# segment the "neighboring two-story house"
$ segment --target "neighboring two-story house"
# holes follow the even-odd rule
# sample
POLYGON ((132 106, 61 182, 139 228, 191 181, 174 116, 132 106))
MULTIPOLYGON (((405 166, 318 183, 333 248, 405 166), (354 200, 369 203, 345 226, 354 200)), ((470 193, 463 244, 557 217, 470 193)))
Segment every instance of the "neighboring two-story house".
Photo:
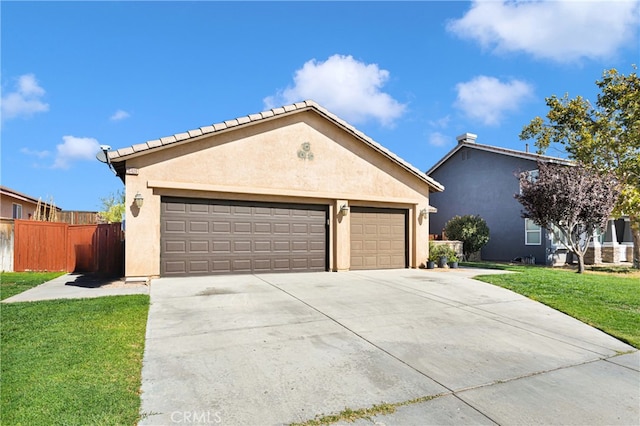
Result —
MULTIPOLYGON (((429 202, 438 212, 430 215, 430 233, 440 235, 448 220, 457 215, 479 215, 486 221, 490 231, 490 241, 481 251, 482 260, 509 261, 516 259, 549 265, 566 263, 566 249, 553 235, 530 220, 522 218, 522 206, 513 196, 520 191, 518 178, 521 172, 536 170, 539 161, 569 165, 573 164, 570 160, 520 151, 475 143, 477 135, 467 133, 457 137, 458 144, 438 162, 425 173, 445 186, 445 191, 433 194, 429 202)), ((628 246, 632 240, 628 220, 609 221, 606 232, 594 242, 595 249, 587 253, 586 262, 591 263, 624 261, 631 250, 628 246)))

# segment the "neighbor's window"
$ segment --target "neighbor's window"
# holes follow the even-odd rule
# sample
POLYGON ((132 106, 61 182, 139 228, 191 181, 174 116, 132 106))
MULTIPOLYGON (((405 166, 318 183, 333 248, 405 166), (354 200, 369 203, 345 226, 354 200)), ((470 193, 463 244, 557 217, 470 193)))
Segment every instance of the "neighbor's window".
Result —
MULTIPOLYGON (((535 183, 537 180, 539 176, 539 171, 536 169, 534 170, 527 171, 520 173, 521 178, 522 177, 526 177, 529 182, 535 183)), ((520 184, 519 191, 521 195, 522 193, 522 187, 520 184)))
POLYGON ((525 245, 541 245, 541 227, 533 222, 533 221, 529 219, 525 219, 525 245))
POLYGON ((555 246, 559 246, 563 247, 567 245, 568 244, 568 240, 558 227, 554 225, 552 229, 551 237, 552 245, 555 246))
POLYGON ((22 205, 18 204, 13 204, 13 211, 12 215, 13 219, 22 219, 22 205))

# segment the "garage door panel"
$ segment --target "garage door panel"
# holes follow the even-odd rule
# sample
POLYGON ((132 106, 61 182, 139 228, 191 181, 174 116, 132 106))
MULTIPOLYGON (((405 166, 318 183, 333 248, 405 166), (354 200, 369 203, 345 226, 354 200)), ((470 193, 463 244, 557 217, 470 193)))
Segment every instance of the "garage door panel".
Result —
POLYGON ((273 244, 273 251, 276 252, 287 253, 291 251, 291 245, 289 241, 274 241, 273 244))
POLYGON ((169 205, 165 206, 166 211, 176 213, 185 213, 187 210, 187 206, 189 206, 185 203, 175 202, 176 203, 172 203, 169 205))
POLYGON ((382 209, 353 206, 351 210, 351 269, 377 269, 404 268, 407 264, 406 210, 394 209, 382 209))
POLYGON ((213 215, 221 215, 226 217, 232 213, 232 210, 230 205, 210 205, 209 209, 213 215))
POLYGON ((171 260, 173 261, 168 261, 164 264, 166 272, 169 273, 184 274, 187 270, 186 265, 186 261, 182 260, 183 261, 177 260, 171 260))
POLYGON ((177 275, 223 273, 239 273, 312 270, 325 271, 327 266, 327 230, 326 221, 328 208, 324 206, 310 206, 208 200, 162 198, 161 275, 177 275))
POLYGON ((390 242, 390 246, 389 249, 395 252, 399 252, 404 250, 406 247, 405 242, 403 241, 397 241, 395 240, 390 242))
POLYGON ((310 249, 310 245, 308 242, 304 241, 295 241, 291 243, 291 248, 292 252, 308 252, 310 249))
POLYGON ((378 241, 372 240, 366 240, 364 241, 363 242, 363 251, 369 252, 373 252, 374 253, 378 251, 378 241))
POLYGON ((309 252, 319 254, 324 254, 326 249, 326 243, 319 241, 310 241, 309 244, 309 252))
POLYGON ((231 270, 231 261, 229 260, 212 260, 211 263, 212 268, 211 269, 212 272, 227 272, 231 270))
POLYGON ((271 234, 272 232, 272 224, 270 223, 265 222, 261 222, 259 223, 254 223, 254 233, 258 233, 271 234))
POLYGON ((230 222, 213 221, 212 226, 212 231, 215 233, 227 234, 230 233, 232 225, 230 222))
POLYGON ((292 224, 291 231, 292 229, 292 233, 297 234, 308 234, 309 232, 309 226, 306 224, 292 224))
POLYGON ((209 233, 209 222, 207 221, 190 221, 189 224, 189 231, 192 233, 209 233))
POLYGON ((232 261, 232 267, 230 272, 251 272, 252 270, 252 264, 251 260, 247 259, 237 259, 232 261))
MULTIPOLYGON (((324 236, 326 233, 326 225, 323 223, 319 224, 310 224, 308 230, 309 228, 309 232, 311 235, 324 236)), ((324 217, 322 220, 324 221, 324 217)))
POLYGON ((256 207, 254 211, 254 216, 260 216, 271 217, 271 209, 267 207, 256 207))
POLYGON ((189 261, 189 268, 188 272, 191 273, 204 273, 208 272, 209 268, 209 262, 206 260, 191 260, 193 261, 189 261))
POLYGON ((186 242, 182 240, 178 240, 180 241, 165 241, 164 248, 165 251, 169 253, 186 253, 186 242))
POLYGON ((250 222, 237 222, 233 224, 233 234, 248 234, 252 233, 252 227, 250 222))
POLYGON ((214 241, 216 240, 212 241, 212 251, 213 253, 222 254, 226 254, 231 253, 231 241, 214 241))
POLYGON ((171 220, 165 222, 164 231, 167 232, 184 233, 186 230, 186 222, 183 220, 171 220))
POLYGON ((253 260, 253 271, 258 272, 268 272, 272 270, 274 268, 272 268, 270 259, 262 259, 258 258, 253 260))
POLYGON ((234 241, 233 244, 233 252, 236 253, 251 253, 252 251, 252 245, 250 240, 246 240, 244 241, 234 241))
POLYGON ((273 229, 273 233, 276 234, 282 234, 287 235, 291 233, 291 225, 288 223, 275 223, 273 229))
POLYGON ((272 242, 269 240, 265 241, 255 241, 254 244, 254 251, 258 253, 270 253, 272 250, 272 242))
POLYGON ((189 242, 189 252, 192 253, 209 253, 209 241, 196 241, 192 240, 190 241, 189 242))
POLYGON ((191 214, 196 214, 208 216, 209 212, 209 206, 205 204, 189 204, 188 207, 188 212, 191 214))
MULTIPOLYGON (((378 231, 378 229, 376 225, 372 224, 365 224, 364 226, 364 230, 363 235, 376 235, 378 231)), ((373 216, 369 219, 374 220, 376 220, 375 216, 373 216)), ((368 220, 365 216, 363 216, 363 220, 367 219, 368 220)))
POLYGON ((251 207, 249 206, 234 206, 232 209, 234 215, 239 216, 250 216, 252 212, 251 207))
POLYGON ((279 259, 274 259, 273 262, 273 266, 272 266, 275 271, 291 270, 292 268, 291 262, 290 259, 287 259, 281 258, 279 259))

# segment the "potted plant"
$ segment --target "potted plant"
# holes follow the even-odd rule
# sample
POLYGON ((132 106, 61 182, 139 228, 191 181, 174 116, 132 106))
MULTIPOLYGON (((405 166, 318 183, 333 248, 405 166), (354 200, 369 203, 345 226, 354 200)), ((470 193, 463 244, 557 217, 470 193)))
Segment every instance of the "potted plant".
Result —
POLYGON ((457 256, 457 255, 453 249, 450 249, 449 260, 448 265, 449 263, 449 267, 453 269, 458 268, 458 264, 459 260, 457 256))
POLYGON ((443 268, 447 267, 448 259, 448 248, 444 246, 441 246, 439 251, 438 249, 438 266, 439 268, 443 268))
POLYGON ((439 251, 438 247, 434 244, 430 242, 429 245, 429 256, 426 265, 427 269, 434 269, 435 267, 435 262, 437 261, 438 257, 438 251, 439 251))

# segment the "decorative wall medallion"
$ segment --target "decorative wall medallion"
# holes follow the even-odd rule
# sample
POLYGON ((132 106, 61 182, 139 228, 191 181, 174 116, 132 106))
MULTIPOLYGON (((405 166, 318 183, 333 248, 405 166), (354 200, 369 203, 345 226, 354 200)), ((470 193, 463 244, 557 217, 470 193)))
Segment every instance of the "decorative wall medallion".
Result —
POLYGON ((314 155, 311 151, 311 147, 309 142, 305 142, 301 144, 300 148, 297 153, 298 157, 298 158, 303 159, 312 160, 314 159, 314 155))

